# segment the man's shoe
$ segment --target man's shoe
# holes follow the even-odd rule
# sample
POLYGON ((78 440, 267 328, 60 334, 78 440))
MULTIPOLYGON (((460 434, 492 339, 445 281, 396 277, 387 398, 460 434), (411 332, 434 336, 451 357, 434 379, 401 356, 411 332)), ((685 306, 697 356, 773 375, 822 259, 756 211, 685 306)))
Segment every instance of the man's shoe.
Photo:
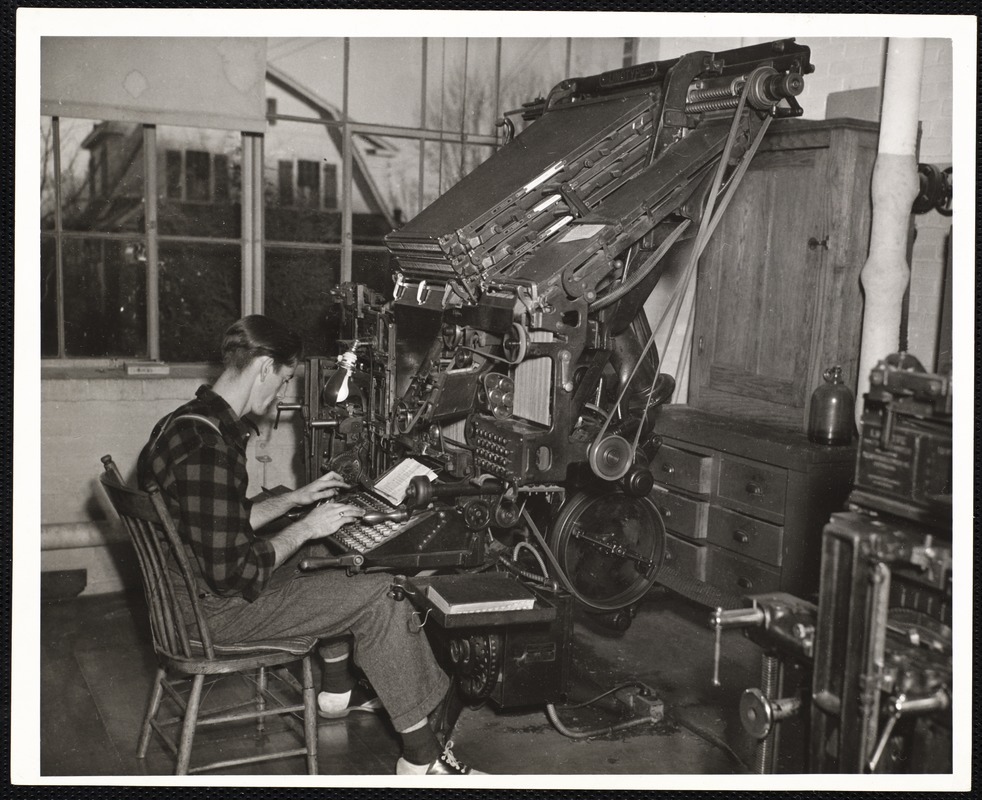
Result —
POLYGON ((429 764, 425 765, 415 765, 401 757, 397 760, 396 769, 396 775, 482 775, 489 774, 471 768, 465 765, 456 758, 452 751, 452 742, 448 742, 443 752, 439 757, 429 764))
POLYGON ((377 713, 383 709, 380 699, 367 691, 357 684, 352 691, 346 707, 336 710, 331 710, 325 706, 329 693, 321 691, 318 695, 318 715, 325 719, 343 719, 353 712, 370 713, 377 713))

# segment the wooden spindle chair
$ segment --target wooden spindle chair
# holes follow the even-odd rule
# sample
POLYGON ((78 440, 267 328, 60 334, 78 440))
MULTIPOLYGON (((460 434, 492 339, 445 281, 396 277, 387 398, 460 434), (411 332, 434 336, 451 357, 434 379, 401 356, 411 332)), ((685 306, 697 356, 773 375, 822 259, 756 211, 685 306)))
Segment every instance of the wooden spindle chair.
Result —
POLYGON ((311 655, 317 640, 311 637, 215 644, 199 604, 199 590, 182 541, 158 487, 146 492, 128 487, 110 455, 102 457, 105 469, 100 478, 109 500, 124 523, 138 557, 149 614, 151 631, 158 669, 137 747, 137 758, 145 758, 152 733, 157 733, 176 758, 176 774, 189 774, 288 757, 305 756, 308 774, 317 774, 317 714, 311 655), (303 738, 304 747, 190 766, 192 744, 198 726, 255 720, 258 733, 263 734, 267 716, 282 716, 289 727, 303 738), (247 702, 205 711, 202 707, 202 691, 207 676, 255 675, 256 692, 247 702), (184 582, 193 615, 193 623, 186 622, 177 599, 178 582, 184 582), (179 715, 169 719, 158 720, 164 693, 181 709, 179 715), (270 677, 278 681, 277 687, 302 694, 302 703, 292 704, 279 693, 272 691, 270 677), (286 667, 300 661, 302 686, 286 667), (177 740, 166 729, 178 726, 180 732, 177 740), (302 712, 303 726, 295 717, 302 712))

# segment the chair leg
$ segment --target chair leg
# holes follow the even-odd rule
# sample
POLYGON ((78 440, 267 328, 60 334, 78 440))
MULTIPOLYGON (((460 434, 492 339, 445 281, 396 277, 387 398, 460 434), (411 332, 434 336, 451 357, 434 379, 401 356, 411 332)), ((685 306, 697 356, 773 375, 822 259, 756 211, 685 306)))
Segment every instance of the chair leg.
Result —
POLYGON ((314 685, 311 658, 308 654, 302 660, 303 686, 304 721, 305 740, 307 751, 307 761, 308 775, 318 775, 318 743, 317 720, 316 691, 314 685))
POLYGON ((144 759, 147 752, 152 731, 152 722, 156 717, 161 703, 163 692, 163 682, 166 676, 165 669, 158 668, 149 703, 143 723, 140 737, 138 743, 137 758, 144 759))
MULTIPOLYGON (((265 710, 266 702, 266 693, 268 685, 268 677, 265 667, 259 667, 258 672, 256 703, 257 712, 261 713, 265 710)), ((262 737, 265 730, 265 717, 260 715, 257 718, 256 728, 258 737, 262 737)))
POLYGON ((176 775, 187 775, 189 767, 191 751, 200 705, 202 690, 205 677, 202 673, 194 676, 188 700, 182 727, 177 757, 176 775))

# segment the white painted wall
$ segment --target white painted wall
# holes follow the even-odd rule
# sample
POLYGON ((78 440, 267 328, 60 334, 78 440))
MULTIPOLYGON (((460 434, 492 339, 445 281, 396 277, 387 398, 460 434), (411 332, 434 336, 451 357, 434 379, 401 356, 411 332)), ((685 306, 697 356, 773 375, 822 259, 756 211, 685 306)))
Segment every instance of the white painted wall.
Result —
MULTIPOLYGON (((118 590, 133 573, 127 548, 118 544, 124 538, 98 482, 102 456, 110 453, 128 480, 134 480, 138 455, 156 421, 190 398, 209 376, 202 374, 196 377, 130 378, 124 376, 71 378, 67 377, 41 378, 41 570, 88 569, 87 594, 118 590), (74 540, 85 546, 69 547, 74 540)), ((300 423, 295 413, 283 414, 279 427, 274 432, 271 418, 260 423, 260 435, 249 442, 250 493, 257 493, 263 484, 297 486, 302 474, 297 458, 300 423), (259 455, 271 459, 264 464, 258 460, 259 455)), ((286 402, 299 402, 302 398, 302 379, 296 389, 286 402)))

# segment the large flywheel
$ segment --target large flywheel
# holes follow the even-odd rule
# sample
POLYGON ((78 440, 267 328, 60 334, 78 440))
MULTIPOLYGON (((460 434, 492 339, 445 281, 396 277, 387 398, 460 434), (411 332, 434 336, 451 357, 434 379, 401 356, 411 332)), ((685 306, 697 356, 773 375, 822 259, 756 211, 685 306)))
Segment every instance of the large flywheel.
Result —
POLYGON ((562 508, 549 534, 548 542, 577 599, 592 608, 607 611, 623 608, 641 599, 651 587, 664 560, 665 548, 665 527, 660 515, 652 502, 646 498, 613 492, 601 495, 580 493, 571 497, 562 508))

